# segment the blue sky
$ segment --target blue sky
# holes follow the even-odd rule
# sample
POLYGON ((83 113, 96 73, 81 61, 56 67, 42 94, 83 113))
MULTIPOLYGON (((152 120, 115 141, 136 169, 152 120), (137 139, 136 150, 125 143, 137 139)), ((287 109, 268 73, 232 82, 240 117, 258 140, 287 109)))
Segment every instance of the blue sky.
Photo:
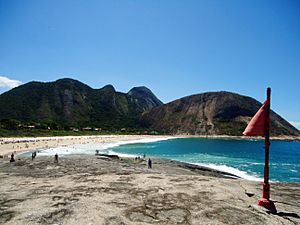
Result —
POLYGON ((296 0, 269 1, 231 0, 168 1, 148 0, 133 1, 53 0, 0 0, 0 93, 19 84, 34 80, 43 81, 53 81, 59 78, 68 77, 80 80, 94 88, 99 88, 107 84, 113 84, 118 91, 126 92, 134 86, 144 85, 150 88, 164 103, 190 94, 223 90, 230 91, 253 97, 260 101, 264 101, 266 86, 272 87, 272 108, 289 121, 300 122, 300 2, 296 0), (8 85, 4 78, 15 80, 8 85))

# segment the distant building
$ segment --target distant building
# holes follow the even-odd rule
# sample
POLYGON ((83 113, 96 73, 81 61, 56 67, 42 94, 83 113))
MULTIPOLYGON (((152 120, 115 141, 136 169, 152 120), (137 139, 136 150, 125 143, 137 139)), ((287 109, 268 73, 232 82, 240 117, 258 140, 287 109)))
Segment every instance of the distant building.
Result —
POLYGON ((23 125, 23 128, 31 129, 35 129, 35 125, 23 125))

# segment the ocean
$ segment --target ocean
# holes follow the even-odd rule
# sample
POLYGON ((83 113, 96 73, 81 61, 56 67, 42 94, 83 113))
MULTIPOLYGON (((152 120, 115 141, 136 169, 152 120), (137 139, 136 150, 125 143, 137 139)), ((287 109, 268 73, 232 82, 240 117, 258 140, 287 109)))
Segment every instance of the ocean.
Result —
MULTIPOLYGON (((180 138, 163 141, 144 143, 139 143, 123 145, 118 146, 111 149, 110 153, 122 154, 141 157, 145 154, 147 158, 165 158, 205 166, 219 170, 228 172, 249 180, 253 180, 262 181, 264 168, 264 141, 260 140, 232 140, 193 138, 180 138)), ((271 141, 270 150, 270 180, 274 182, 300 182, 300 142, 284 141, 271 141)))
MULTIPOLYGON (((234 174, 248 180, 262 181, 264 168, 264 144, 263 140, 246 140, 191 138, 180 138, 168 139, 159 138, 155 139, 146 139, 134 141, 128 141, 106 144, 90 144, 53 148, 41 150, 37 155, 53 155, 57 152, 59 155, 82 154, 94 154, 97 149, 100 153, 113 154, 117 154, 121 156, 141 157, 145 154, 147 159, 150 157, 154 163, 156 158, 163 158, 175 160, 194 164, 204 166, 234 174)), ((286 141, 277 141, 271 141, 270 150, 270 180, 274 182, 300 182, 300 142, 286 141)))

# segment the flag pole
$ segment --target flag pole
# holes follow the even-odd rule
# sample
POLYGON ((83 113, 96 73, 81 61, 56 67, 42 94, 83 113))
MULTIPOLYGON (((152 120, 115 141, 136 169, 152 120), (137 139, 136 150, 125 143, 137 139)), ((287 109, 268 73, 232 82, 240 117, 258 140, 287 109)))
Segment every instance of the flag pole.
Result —
POLYGON ((276 208, 274 204, 270 199, 270 193, 269 174, 269 156, 270 136, 270 104, 271 88, 267 88, 267 101, 270 103, 266 105, 266 108, 264 118, 265 121, 264 126, 265 146, 265 157, 264 176, 263 191, 263 195, 261 199, 258 201, 258 205, 263 207, 267 209, 272 212, 277 212, 276 208))

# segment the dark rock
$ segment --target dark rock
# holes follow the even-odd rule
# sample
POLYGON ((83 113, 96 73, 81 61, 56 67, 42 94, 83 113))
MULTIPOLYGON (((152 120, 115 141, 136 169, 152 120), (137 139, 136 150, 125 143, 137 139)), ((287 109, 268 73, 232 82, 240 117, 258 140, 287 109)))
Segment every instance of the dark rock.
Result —
MULTIPOLYGON (((175 134, 222 135, 234 135, 241 136, 247 124, 261 106, 262 104, 255 99, 237 94, 228 92, 209 92, 207 93, 199 94, 185 97, 157 107, 143 113, 140 120, 144 127, 151 128, 163 132, 175 134)), ((286 135, 293 136, 300 135, 299 131, 273 111, 271 113, 271 134, 276 136, 281 135, 286 135)))
POLYGON ((119 159, 119 156, 117 155, 101 154, 96 154, 96 156, 107 157, 108 158, 115 159, 119 159))

